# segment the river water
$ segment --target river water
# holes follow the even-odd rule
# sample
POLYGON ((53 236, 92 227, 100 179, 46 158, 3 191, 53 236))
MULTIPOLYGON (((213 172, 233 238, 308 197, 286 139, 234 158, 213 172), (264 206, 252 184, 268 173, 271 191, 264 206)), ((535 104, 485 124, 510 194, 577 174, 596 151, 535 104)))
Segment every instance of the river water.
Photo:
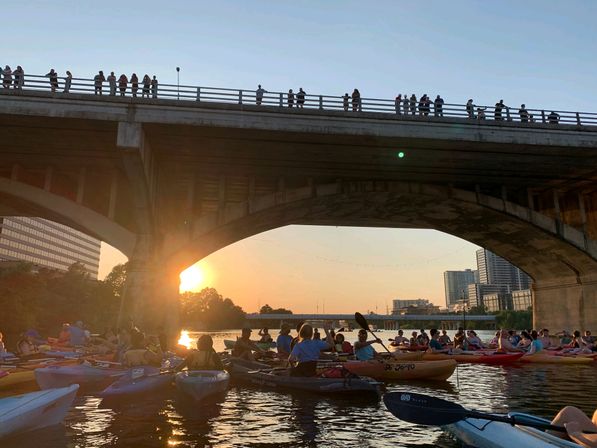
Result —
MULTIPOLYGON (((301 393, 281 393, 248 386, 232 385, 224 398, 219 401, 196 405, 180 399, 172 390, 158 396, 151 396, 117 405, 103 404, 100 398, 92 396, 78 397, 66 419, 65 426, 28 434, 0 442, 1 448, 150 447, 251 447, 255 448, 278 447, 459 447, 459 443, 435 427, 421 427, 396 420, 385 408, 383 402, 369 398, 334 398, 301 393)), ((427 394, 458 402, 468 408, 494 412, 523 411, 550 418, 566 404, 576 405, 591 415, 597 405, 597 361, 590 366, 540 365, 507 366, 461 365, 447 382, 438 383, 411 382, 388 384, 387 391, 404 390, 427 394)), ((234 339, 241 331, 211 332, 217 352, 224 349, 223 339, 234 339)), ((384 341, 394 334, 386 331, 378 334, 384 341)), ((483 340, 491 339, 491 332, 479 332, 483 340)), ((344 333, 351 342, 357 337, 354 333, 344 333)), ((190 333, 191 338, 196 339, 200 333, 190 333)))

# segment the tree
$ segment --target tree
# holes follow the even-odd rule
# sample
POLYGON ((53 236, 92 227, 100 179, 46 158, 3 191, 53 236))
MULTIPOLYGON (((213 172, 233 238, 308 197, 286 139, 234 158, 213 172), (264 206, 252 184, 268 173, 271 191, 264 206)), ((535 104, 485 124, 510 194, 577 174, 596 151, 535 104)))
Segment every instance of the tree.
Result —
POLYGON ((115 297, 121 298, 124 292, 124 287, 126 282, 129 265, 127 261, 126 263, 114 266, 110 273, 106 276, 103 282, 105 283, 107 287, 111 290, 115 297))
POLYGON ((193 293, 189 292, 182 294, 181 299, 182 304, 181 315, 181 320, 183 324, 189 325, 195 327, 199 326, 206 329, 213 330, 236 328, 242 326, 246 314, 241 307, 237 306, 228 298, 224 298, 213 288, 205 288, 197 293, 193 293))
POLYGON ((292 311, 284 308, 273 309, 267 304, 266 304, 260 308, 260 314, 293 314, 292 311))

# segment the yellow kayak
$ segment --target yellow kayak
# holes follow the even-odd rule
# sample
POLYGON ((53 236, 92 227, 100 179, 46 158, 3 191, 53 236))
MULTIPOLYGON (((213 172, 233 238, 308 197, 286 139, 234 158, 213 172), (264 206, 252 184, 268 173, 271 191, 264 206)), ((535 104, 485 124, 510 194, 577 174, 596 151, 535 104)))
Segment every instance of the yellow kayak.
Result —
POLYGON ((424 352, 420 351, 414 352, 405 352, 399 353, 394 351, 389 359, 388 357, 388 362, 392 362, 393 360, 400 361, 419 361, 423 359, 424 352))
POLYGON ((13 369, 8 370, 9 374, 5 376, 0 377, 0 390, 4 390, 10 388, 29 382, 35 382, 34 369, 13 369))
POLYGON ((440 381, 447 380, 453 373, 457 365, 456 360, 439 360, 437 361, 394 361, 386 362, 383 371, 380 376, 381 379, 388 380, 436 380, 440 381))
POLYGON ((535 354, 522 356, 518 361, 525 363, 559 364, 592 364, 594 361, 592 357, 580 356, 559 356, 540 353, 535 354))

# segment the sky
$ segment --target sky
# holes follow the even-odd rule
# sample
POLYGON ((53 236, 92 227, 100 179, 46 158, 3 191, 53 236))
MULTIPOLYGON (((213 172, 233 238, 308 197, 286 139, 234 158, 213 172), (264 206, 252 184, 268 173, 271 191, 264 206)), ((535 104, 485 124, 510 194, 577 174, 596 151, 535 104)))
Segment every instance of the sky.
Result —
MULTIPOLYGON (((69 69, 75 77, 92 77, 98 70, 156 75, 162 83, 176 84, 176 66, 180 66, 180 84, 252 89, 258 84, 271 91, 304 88, 308 93, 340 95, 357 87, 363 97, 394 98, 397 93, 441 95, 447 103, 464 103, 472 97, 476 104, 492 105, 500 99, 514 107, 585 111, 595 111, 597 62, 595 58, 597 1, 546 2, 533 0, 492 2, 455 0, 328 1, 181 1, 130 3, 78 1, 30 1, 3 4, 0 30, 3 36, 12 36, 0 50, 0 64, 22 65, 26 73, 44 74, 54 67, 60 74, 69 69)), ((322 311, 325 302, 325 312, 384 311, 393 298, 426 298, 439 305, 444 304, 443 270, 474 268, 474 244, 431 230, 335 228, 290 226, 255 236, 218 251, 199 262, 206 275, 203 286, 212 286, 249 312, 264 304, 287 307, 296 312, 322 311)), ((100 277, 125 258, 115 250, 103 244, 100 277)))

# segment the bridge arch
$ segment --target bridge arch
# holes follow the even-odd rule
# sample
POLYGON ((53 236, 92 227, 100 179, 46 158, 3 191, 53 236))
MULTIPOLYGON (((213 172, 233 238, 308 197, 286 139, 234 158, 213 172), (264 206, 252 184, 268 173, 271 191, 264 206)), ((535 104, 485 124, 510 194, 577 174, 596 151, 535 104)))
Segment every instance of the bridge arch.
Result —
POLYGON ((134 249, 136 238, 135 234, 119 225, 105 216, 76 202, 40 188, 22 182, 0 177, 0 193, 3 215, 12 214, 20 216, 33 216, 48 219, 71 227, 103 241, 118 249, 127 256, 131 255, 134 249))
POLYGON ((597 257, 597 243, 578 230, 549 217, 508 201, 472 192, 446 187, 406 182, 357 182, 342 184, 330 184, 284 191, 258 197, 246 202, 229 205, 225 210, 201 217, 191 225, 190 236, 177 251, 175 241, 165 245, 170 250, 165 255, 168 260, 183 268, 228 245, 261 232, 292 224, 433 229, 456 236, 484 247, 508 260, 526 272, 534 279, 533 295, 536 325, 549 325, 558 329, 570 318, 582 325, 597 325, 597 257))

